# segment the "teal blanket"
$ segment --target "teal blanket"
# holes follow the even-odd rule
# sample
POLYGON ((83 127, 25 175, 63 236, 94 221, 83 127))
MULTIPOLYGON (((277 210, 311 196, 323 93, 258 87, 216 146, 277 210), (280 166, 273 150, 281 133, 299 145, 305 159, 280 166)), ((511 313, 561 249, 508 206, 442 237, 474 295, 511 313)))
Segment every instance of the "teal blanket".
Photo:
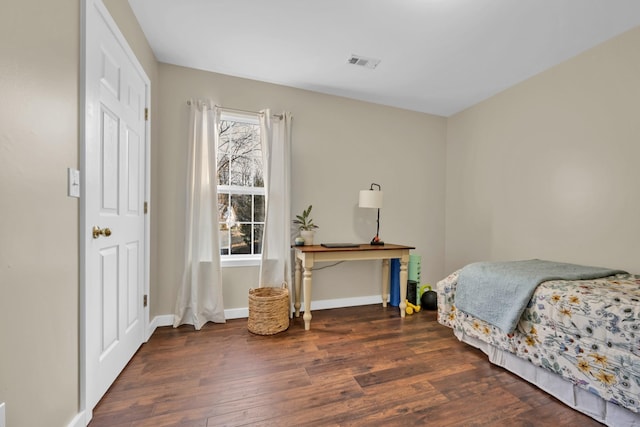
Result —
POLYGON ((544 281, 555 280, 589 280, 625 273, 625 271, 540 260, 532 260, 505 262, 482 262, 470 264, 462 268, 459 273, 455 298, 455 305, 460 310, 497 327, 507 333, 511 333, 516 327, 520 317, 528 304, 537 286, 544 281))

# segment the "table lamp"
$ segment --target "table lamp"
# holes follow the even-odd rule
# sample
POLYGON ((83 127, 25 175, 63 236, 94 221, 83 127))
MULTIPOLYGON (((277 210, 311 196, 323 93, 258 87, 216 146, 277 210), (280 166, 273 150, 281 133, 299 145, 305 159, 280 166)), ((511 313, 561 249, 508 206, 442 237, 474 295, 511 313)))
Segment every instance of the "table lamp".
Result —
POLYGON ((384 245, 384 243, 379 237, 380 215, 380 209, 383 203, 383 194, 380 184, 372 183, 369 190, 361 190, 359 194, 359 208, 377 208, 377 224, 376 235, 372 240, 370 244, 373 245, 384 245), (376 186, 378 190, 374 190, 374 186, 376 186))

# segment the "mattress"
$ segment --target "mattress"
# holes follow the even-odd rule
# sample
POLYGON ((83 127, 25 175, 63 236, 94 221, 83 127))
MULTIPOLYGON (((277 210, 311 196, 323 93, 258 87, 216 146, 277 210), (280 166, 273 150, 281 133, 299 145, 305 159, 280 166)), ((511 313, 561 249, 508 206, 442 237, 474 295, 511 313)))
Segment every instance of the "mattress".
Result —
POLYGON ((522 315, 514 332, 507 335, 496 327, 458 310, 455 305, 455 296, 458 271, 438 283, 438 321, 445 326, 451 327, 459 338, 463 336, 478 340, 563 378, 579 388, 615 405, 625 408, 640 417, 640 275, 621 274, 601 279, 569 281, 557 280, 544 282, 538 286, 522 315))

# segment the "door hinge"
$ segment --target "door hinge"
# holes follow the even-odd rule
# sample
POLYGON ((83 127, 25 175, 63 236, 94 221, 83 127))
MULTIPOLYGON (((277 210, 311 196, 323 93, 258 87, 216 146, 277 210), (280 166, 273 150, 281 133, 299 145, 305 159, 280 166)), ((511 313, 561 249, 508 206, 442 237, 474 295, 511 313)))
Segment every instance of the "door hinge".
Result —
POLYGON ((143 297, 143 307, 147 307, 148 303, 148 295, 145 294, 143 297))
POLYGON ((144 213, 145 214, 149 213, 148 212, 148 203, 146 200, 144 203, 144 209, 143 207, 144 213))
POLYGON ((148 121, 149 119, 149 109, 146 107, 145 106, 144 117, 145 121, 148 121))

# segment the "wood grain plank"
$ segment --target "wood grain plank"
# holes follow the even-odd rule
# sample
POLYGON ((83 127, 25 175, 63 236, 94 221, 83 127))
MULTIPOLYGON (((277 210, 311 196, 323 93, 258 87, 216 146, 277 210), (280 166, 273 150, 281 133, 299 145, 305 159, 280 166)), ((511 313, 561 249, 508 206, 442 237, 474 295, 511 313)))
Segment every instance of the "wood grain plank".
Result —
POLYGON ((95 409, 90 427, 145 427, 180 426, 184 427, 251 426, 405 426, 409 425, 476 426, 597 426, 597 422, 563 405, 555 399, 516 376, 490 363, 483 353, 458 341, 451 330, 437 323, 435 312, 421 312, 401 319, 396 307, 369 306, 313 311, 313 330, 305 332, 302 318, 293 319, 288 330, 273 336, 258 336, 247 331, 246 319, 231 320, 224 324, 207 324, 198 332, 187 326, 158 328, 147 344, 143 345, 95 409))

